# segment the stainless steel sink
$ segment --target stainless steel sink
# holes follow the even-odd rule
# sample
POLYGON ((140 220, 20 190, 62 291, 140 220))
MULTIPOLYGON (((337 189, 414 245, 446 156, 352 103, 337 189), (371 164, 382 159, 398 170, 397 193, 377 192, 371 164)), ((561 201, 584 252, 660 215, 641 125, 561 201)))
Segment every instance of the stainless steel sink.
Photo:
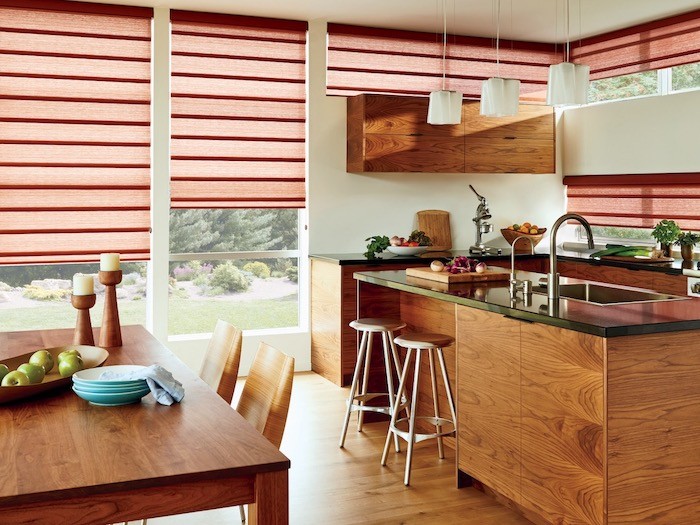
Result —
MULTIPOLYGON (((583 283, 581 284, 564 284, 560 285, 560 297, 563 298, 577 300, 603 306, 611 305, 678 300, 688 299, 686 297, 638 290, 634 290, 600 285, 592 283, 583 283)), ((534 293, 548 294, 546 285, 540 285, 532 288, 534 293)))

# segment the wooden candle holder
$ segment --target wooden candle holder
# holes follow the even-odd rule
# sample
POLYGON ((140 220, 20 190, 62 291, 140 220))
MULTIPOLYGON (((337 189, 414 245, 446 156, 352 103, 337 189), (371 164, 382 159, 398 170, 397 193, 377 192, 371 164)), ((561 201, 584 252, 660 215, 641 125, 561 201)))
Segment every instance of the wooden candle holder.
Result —
POLYGON ((88 295, 71 295, 71 305, 78 310, 77 322, 74 333, 73 344, 78 345, 85 345, 94 346, 94 339, 89 310, 96 304, 96 294, 88 295))
POLYGON ((101 327, 98 346, 105 348, 120 346, 122 345, 121 331, 117 303, 116 285, 122 281, 122 270, 115 271, 99 271, 98 276, 99 282, 105 286, 105 296, 102 325, 101 327))

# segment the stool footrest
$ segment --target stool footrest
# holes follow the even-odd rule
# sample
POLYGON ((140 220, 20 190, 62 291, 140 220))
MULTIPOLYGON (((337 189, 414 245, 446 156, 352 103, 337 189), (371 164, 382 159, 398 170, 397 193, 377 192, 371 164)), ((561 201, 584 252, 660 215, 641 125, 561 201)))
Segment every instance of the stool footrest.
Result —
MULTIPOLYGON (((373 412, 391 415, 391 410, 390 406, 386 405, 375 406, 369 405, 361 405, 360 402, 366 402, 379 397, 388 397, 389 394, 385 393, 368 393, 355 396, 352 403, 350 405, 350 410, 352 411, 373 412)), ((350 403, 346 400, 346 406, 350 403)))
MULTIPOLYGON (((429 439, 440 437, 451 436, 455 436, 455 430, 453 422, 449 419, 445 418, 437 418, 429 416, 415 416, 416 421, 420 420, 428 422, 431 425, 442 427, 448 427, 447 430, 443 430, 430 433, 415 433, 414 438, 416 443, 429 439)), ((408 426, 409 418, 402 418, 397 420, 395 425, 391 425, 390 428, 393 431, 407 442, 410 440, 410 431, 399 428, 399 425, 408 426)))

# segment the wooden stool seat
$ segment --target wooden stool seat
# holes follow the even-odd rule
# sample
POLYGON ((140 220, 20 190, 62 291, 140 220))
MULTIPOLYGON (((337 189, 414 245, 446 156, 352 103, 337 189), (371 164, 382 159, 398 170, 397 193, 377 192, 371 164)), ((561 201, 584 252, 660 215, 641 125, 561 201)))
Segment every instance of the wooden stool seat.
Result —
POLYGON ((448 346, 454 343, 454 338, 443 334, 431 333, 410 333, 399 336, 394 339, 395 343, 406 348, 422 349, 441 348, 448 346))
MULTIPOLYGON (((395 345, 393 332, 407 326, 401 320, 390 318, 361 318, 348 323, 351 327, 361 333, 361 340, 358 349, 357 361, 355 366, 342 429, 340 438, 339 447, 343 449, 351 414, 354 410, 359 412, 357 430, 361 433, 363 422, 363 414, 368 411, 392 416, 394 409, 395 392, 393 375, 400 376, 400 367, 398 353, 395 345), (381 334, 387 388, 387 392, 368 392, 369 373, 371 365, 372 344, 373 334, 381 334), (368 405, 367 402, 379 397, 387 397, 387 403, 383 405, 368 405)), ((396 450, 400 451, 398 437, 395 441, 396 450)))
POLYGON ((443 437, 455 435, 457 421, 454 401, 444 360, 443 347, 454 343, 454 338, 448 335, 433 333, 413 333, 400 335, 394 339, 395 343, 407 349, 398 389, 393 405, 393 411, 381 460, 381 464, 385 467, 390 443, 393 435, 395 442, 399 436, 408 442, 404 482, 407 487, 410 483, 410 479, 413 450, 415 443, 429 439, 437 438, 439 459, 444 459, 443 437), (428 416, 416 414, 419 395, 419 383, 422 353, 427 353, 433 402, 433 414, 428 416), (435 358, 437 354, 451 418, 441 417, 439 408, 435 358), (405 398, 408 373, 411 367, 411 361, 415 357, 414 374, 410 403, 405 398), (416 432, 416 423, 420 420, 435 428, 435 432, 416 432), (404 410, 408 410, 408 416, 400 419, 397 414, 404 410))
POLYGON ((348 323, 351 327, 358 331, 366 331, 374 333, 387 331, 392 332, 406 327, 406 323, 399 320, 388 318, 361 318, 348 323))

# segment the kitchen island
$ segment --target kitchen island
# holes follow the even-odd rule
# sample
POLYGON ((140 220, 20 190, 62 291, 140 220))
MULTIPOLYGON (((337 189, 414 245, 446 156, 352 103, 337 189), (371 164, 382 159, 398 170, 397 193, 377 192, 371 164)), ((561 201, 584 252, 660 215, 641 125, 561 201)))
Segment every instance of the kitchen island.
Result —
MULTIPOLYGON (((459 483, 478 482, 504 502, 518 509, 534 523, 581 524, 700 523, 700 345, 700 299, 606 306, 565 299, 549 302, 546 295, 512 298, 506 282, 484 285, 449 285, 405 276, 405 271, 358 272, 358 310, 372 316, 386 310, 401 317, 412 330, 429 330, 454 335, 457 343, 445 353, 458 404, 457 461, 459 483)), ((543 275, 523 272, 518 275, 536 281, 543 275)))

